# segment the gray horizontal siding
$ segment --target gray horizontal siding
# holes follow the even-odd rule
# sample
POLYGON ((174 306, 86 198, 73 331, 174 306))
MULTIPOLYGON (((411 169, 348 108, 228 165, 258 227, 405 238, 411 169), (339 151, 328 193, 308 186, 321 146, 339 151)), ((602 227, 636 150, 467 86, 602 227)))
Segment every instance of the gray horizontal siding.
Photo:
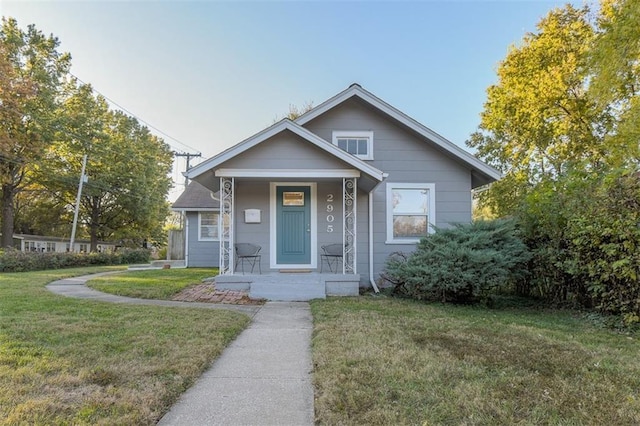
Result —
POLYGON ((199 222, 198 217, 198 212, 194 211, 186 212, 188 224, 188 267, 219 267, 219 241, 198 241, 199 231, 198 226, 199 222))
MULTIPOLYGON (((249 243, 261 246, 261 260, 260 267, 263 272, 269 271, 269 249, 270 239, 269 235, 270 229, 270 206, 269 201, 270 193, 269 182, 265 181, 239 180, 236 183, 235 194, 235 243, 249 243), (259 209, 261 212, 261 223, 245 223, 244 218, 244 209, 259 209)), ((249 272, 246 268, 244 272, 249 272)))

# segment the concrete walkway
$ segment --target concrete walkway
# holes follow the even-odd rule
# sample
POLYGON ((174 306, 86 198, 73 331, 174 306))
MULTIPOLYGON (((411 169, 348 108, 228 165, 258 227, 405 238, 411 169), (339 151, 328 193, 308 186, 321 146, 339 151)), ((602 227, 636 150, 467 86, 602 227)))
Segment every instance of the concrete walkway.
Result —
POLYGON ((308 302, 269 302, 262 306, 230 305, 137 299, 106 294, 89 288, 84 283, 97 275, 90 275, 52 282, 46 287, 52 292, 66 296, 108 302, 164 306, 201 307, 211 309, 225 309, 244 312, 253 317, 253 323, 231 343, 214 363, 180 399, 160 421, 159 425, 291 425, 302 426, 314 424, 314 396, 311 378, 312 367, 310 347, 312 328, 312 319, 308 302))
POLYGON ((224 309, 242 312, 252 317, 262 308, 258 305, 237 305, 175 301, 163 300, 133 298, 104 293, 90 288, 86 286, 86 282, 94 278, 105 275, 115 274, 121 272, 106 272, 96 274, 81 276, 59 280, 50 283, 45 287, 52 292, 60 295, 77 298, 116 303, 143 305, 149 305, 173 307, 194 307, 210 309, 224 309))
POLYGON ((160 421, 158 425, 310 425, 314 423, 313 389, 311 381, 311 369, 310 339, 312 330, 311 313, 307 302, 267 302, 256 315, 252 324, 228 347, 214 364, 160 421))

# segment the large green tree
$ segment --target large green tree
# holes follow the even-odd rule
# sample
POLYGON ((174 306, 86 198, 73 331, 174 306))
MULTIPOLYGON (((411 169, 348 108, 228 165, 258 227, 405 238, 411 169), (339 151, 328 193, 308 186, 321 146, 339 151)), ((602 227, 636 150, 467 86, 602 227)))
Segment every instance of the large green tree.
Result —
POLYGON ((160 139, 154 136, 134 118, 120 112, 111 110, 103 97, 94 95, 90 85, 78 85, 73 81, 66 89, 67 96, 60 109, 60 121, 63 125, 47 155, 47 161, 38 170, 38 179, 45 184, 52 200, 58 199, 71 209, 74 202, 84 154, 88 157, 86 172, 88 179, 83 188, 79 213, 80 233, 84 232, 91 240, 91 250, 95 251, 99 240, 121 240, 126 243, 139 244, 145 239, 160 240, 162 231, 162 225, 168 212, 166 198, 171 182, 168 176, 172 166, 172 154, 168 146, 160 139))
POLYGON ((70 65, 70 55, 57 51, 59 43, 56 37, 46 36, 31 25, 24 31, 18 27, 16 20, 3 18, 0 33, 0 174, 2 217, 2 239, 0 243, 2 247, 12 247, 12 237, 14 230, 15 197, 26 185, 25 177, 33 166, 39 164, 43 153, 53 139, 55 112, 61 82, 67 73, 70 65))
POLYGON ((599 28, 591 54, 593 77, 590 88, 592 94, 597 101, 609 109, 615 118, 613 130, 607 135, 607 145, 610 151, 610 161, 612 165, 633 163, 637 165, 640 160, 640 0, 606 0, 602 2, 598 23, 599 28))
POLYGON ((485 203, 488 199, 498 214, 508 214, 535 184, 548 179, 552 180, 564 173, 572 163, 587 161, 596 165, 605 155, 602 149, 601 139, 607 131, 610 122, 608 114, 589 97, 587 86, 589 75, 588 56, 595 32, 588 19, 588 8, 577 9, 568 4, 565 8, 552 10, 537 26, 538 31, 526 35, 520 45, 511 47, 506 57, 498 66, 498 82, 487 89, 487 98, 478 131, 473 134, 468 142, 470 146, 476 148, 479 156, 506 174, 483 195, 485 203))
POLYGON ((497 84, 489 88, 480 128, 468 143, 477 148, 479 155, 504 171, 506 177, 483 193, 483 201, 493 207, 499 215, 512 215, 518 217, 522 233, 534 256, 529 266, 532 271, 528 291, 554 300, 571 301, 609 313, 620 314, 627 324, 640 322, 640 279, 638 218, 640 202, 640 182, 638 178, 640 127, 640 2, 636 0, 603 0, 596 19, 588 20, 589 10, 569 6, 552 11, 539 24, 537 33, 527 35, 521 45, 513 48, 499 67, 497 84))

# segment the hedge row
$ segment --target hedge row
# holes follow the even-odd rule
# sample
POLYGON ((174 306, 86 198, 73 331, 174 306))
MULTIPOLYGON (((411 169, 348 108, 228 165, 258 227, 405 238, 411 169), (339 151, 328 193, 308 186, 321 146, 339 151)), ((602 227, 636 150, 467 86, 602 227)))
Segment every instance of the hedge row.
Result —
POLYGON ((0 272, 21 272, 89 266, 96 265, 110 265, 127 264, 148 263, 150 260, 150 251, 146 249, 121 249, 112 253, 61 253, 51 252, 47 253, 35 252, 23 252, 15 250, 0 250, 0 272))

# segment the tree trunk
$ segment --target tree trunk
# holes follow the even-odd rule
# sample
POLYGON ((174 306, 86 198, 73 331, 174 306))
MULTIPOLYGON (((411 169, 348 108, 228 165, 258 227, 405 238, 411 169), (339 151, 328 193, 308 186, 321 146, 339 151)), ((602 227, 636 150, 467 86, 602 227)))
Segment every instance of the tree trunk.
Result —
POLYGON ((14 199, 15 195, 14 186, 10 184, 4 184, 2 187, 2 237, 0 246, 3 248, 13 248, 14 219, 14 199))

